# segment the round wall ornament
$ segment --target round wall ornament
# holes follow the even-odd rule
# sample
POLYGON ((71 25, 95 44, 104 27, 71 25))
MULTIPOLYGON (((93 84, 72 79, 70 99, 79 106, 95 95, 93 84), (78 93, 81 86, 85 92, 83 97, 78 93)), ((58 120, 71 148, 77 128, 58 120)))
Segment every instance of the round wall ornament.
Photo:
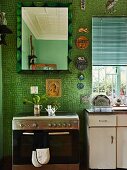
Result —
POLYGON ((84 84, 82 83, 78 83, 77 86, 78 89, 83 89, 84 88, 84 84))
POLYGON ((76 61, 76 68, 81 71, 85 70, 87 68, 88 64, 87 59, 84 57, 78 57, 76 61))
POLYGON ((84 49, 88 47, 89 45, 89 41, 85 36, 81 36, 77 38, 76 43, 77 48, 82 49, 84 49))
POLYGON ((78 79, 81 80, 79 81, 84 80, 84 74, 80 73, 78 76, 78 79))

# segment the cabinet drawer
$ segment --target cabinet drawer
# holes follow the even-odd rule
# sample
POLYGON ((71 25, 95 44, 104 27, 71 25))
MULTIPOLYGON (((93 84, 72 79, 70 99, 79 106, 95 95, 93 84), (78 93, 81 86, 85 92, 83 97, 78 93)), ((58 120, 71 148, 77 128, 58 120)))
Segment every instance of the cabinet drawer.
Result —
POLYGON ((96 126, 116 126, 116 115, 89 115, 89 127, 96 126))
POLYGON ((118 114, 117 117, 117 126, 127 126, 127 114, 118 114))

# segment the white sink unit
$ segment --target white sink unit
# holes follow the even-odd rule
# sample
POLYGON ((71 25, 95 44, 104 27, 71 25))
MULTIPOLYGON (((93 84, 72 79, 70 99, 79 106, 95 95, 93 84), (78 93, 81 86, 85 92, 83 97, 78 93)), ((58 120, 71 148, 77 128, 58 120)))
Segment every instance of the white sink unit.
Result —
POLYGON ((115 112, 117 113, 103 114, 99 114, 95 113, 91 114, 88 115, 88 123, 89 129, 88 133, 89 145, 89 168, 92 169, 110 169, 123 168, 127 168, 127 116, 126 112, 120 112, 122 113, 115 112))

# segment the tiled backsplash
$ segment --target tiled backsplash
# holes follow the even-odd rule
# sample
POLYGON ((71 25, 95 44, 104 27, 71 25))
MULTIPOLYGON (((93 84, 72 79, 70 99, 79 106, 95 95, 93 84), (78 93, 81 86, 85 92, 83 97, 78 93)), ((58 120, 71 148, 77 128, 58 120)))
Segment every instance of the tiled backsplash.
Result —
MULTIPOLYGON (((99 15, 103 16, 106 15, 127 15, 127 5, 126 0, 119 0, 116 6, 116 11, 112 14, 107 14, 105 10, 105 6, 106 0, 86 0, 86 5, 85 10, 81 10, 80 4, 80 0, 55 0, 55 2, 72 2, 72 12, 73 16, 72 20, 73 38, 73 47, 71 52, 71 56, 72 62, 69 67, 72 73, 61 72, 57 73, 51 73, 35 74, 37 73, 31 74, 18 74, 16 71, 16 25, 17 19, 16 12, 17 0, 7 0, 2 2, 2 11, 6 12, 6 17, 8 22, 8 26, 13 30, 13 34, 6 36, 7 46, 3 46, 2 51, 2 59, 3 81, 3 116, 4 120, 3 125, 4 123, 3 130, 4 134, 3 138, 4 146, 4 155, 6 156, 11 155, 11 135, 12 133, 11 128, 11 124, 12 118, 22 112, 28 111, 32 111, 32 107, 23 105, 23 98, 30 95, 30 86, 38 86, 39 94, 45 94, 46 90, 46 79, 61 79, 61 85, 62 95, 57 99, 61 104, 61 110, 75 111, 82 115, 82 110, 87 106, 88 102, 85 104, 80 102, 80 96, 81 94, 85 95, 89 95, 91 93, 92 79, 91 73, 92 73, 91 59, 92 57, 92 30, 91 26, 92 20, 92 16, 99 15), (88 67, 83 73, 86 79, 82 80, 84 85, 84 89, 78 89, 77 84, 81 81, 77 78, 80 71, 78 71, 75 66, 75 59, 80 56, 85 56, 88 61, 88 67), (89 40, 89 45, 86 49, 82 50, 78 49, 75 44, 76 39, 81 35, 87 36, 89 40), (78 29, 82 27, 87 27, 90 33, 79 33, 78 29)), ((54 2, 54 0, 50 0, 50 2, 54 2)))

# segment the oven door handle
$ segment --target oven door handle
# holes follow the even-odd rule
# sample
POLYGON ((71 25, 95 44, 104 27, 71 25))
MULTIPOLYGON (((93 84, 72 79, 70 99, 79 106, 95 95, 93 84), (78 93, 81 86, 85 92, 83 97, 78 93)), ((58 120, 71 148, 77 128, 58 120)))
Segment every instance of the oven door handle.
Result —
POLYGON ((69 132, 50 132, 47 134, 52 135, 69 135, 71 133, 69 132))
POLYGON ((34 135, 34 133, 30 132, 24 132, 21 134, 26 135, 34 135))

